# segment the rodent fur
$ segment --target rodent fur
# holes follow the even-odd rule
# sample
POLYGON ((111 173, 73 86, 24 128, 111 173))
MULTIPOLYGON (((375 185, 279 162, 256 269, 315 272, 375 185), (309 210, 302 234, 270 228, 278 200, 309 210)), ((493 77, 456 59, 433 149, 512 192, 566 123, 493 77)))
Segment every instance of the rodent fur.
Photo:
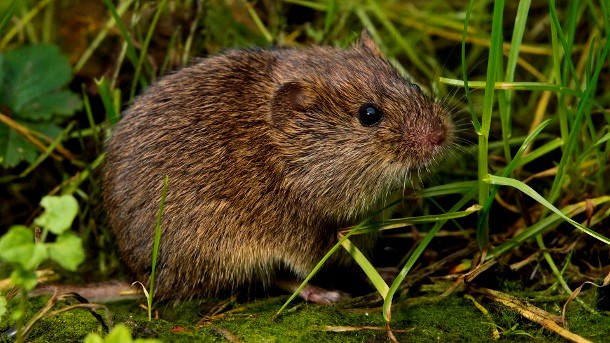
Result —
MULTIPOLYGON (((301 278, 307 275, 323 255, 335 244, 338 230, 356 223, 372 211, 379 201, 391 191, 402 187, 414 170, 427 167, 441 156, 451 143, 452 127, 446 111, 411 82, 401 77, 383 56, 365 31, 359 43, 346 50, 326 47, 233 50, 205 59, 159 80, 138 97, 115 128, 109 141, 104 175, 103 198, 109 224, 124 262, 140 281, 148 281, 155 223, 164 176, 169 175, 169 184, 163 219, 158 263, 156 297, 174 299, 216 295, 253 283, 271 284, 278 269, 286 269, 301 278), (372 127, 363 126, 358 119, 359 108, 366 103, 376 104, 385 114, 380 123, 372 127)), ((349 259, 339 257, 333 263, 349 263, 349 259)))

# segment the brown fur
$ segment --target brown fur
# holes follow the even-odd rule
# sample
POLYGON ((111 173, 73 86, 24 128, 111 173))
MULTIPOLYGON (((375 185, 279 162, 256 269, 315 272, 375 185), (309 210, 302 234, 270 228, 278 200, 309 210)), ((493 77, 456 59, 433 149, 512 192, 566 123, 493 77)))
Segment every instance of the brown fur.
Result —
POLYGON ((378 201, 408 180, 411 171, 429 166, 447 147, 451 137, 451 124, 445 111, 410 82, 400 77, 368 36, 364 33, 360 44, 346 50, 316 46, 308 49, 236 50, 205 59, 164 78, 147 89, 126 112, 109 141, 104 181, 104 202, 110 225, 123 260, 141 282, 147 281, 150 266, 153 235, 164 175, 169 175, 169 186, 162 226, 157 295, 163 298, 179 298, 213 295, 255 282, 269 284, 280 267, 303 278, 336 241, 337 230, 356 223, 370 212, 378 201), (359 123, 358 110, 366 102, 377 104, 386 115, 377 126, 365 127, 359 123), (438 144, 429 143, 439 136, 446 138, 438 144))

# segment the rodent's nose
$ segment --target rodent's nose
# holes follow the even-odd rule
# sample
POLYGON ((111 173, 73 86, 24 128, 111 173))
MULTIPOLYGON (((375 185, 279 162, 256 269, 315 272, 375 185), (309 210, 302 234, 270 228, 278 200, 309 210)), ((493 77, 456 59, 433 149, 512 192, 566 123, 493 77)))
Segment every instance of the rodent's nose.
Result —
POLYGON ((440 128, 437 128, 426 136, 426 141, 432 145, 441 145, 445 140, 445 129, 442 127, 438 127, 440 128))

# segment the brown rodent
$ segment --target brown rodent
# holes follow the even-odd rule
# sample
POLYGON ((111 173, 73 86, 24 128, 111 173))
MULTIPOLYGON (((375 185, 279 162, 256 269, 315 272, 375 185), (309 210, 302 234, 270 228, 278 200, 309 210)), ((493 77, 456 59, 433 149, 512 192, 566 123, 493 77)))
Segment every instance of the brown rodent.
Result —
POLYGON ((449 147, 452 136, 452 125, 446 111, 411 82, 401 78, 365 31, 359 43, 347 50, 327 47, 313 47, 305 49, 233 50, 201 61, 163 78, 138 97, 115 128, 109 141, 104 178, 104 203, 110 225, 123 260, 139 280, 146 283, 149 276, 155 223, 165 174, 170 178, 162 225, 162 234, 159 252, 156 295, 162 298, 184 298, 215 295, 254 283, 268 285, 274 280, 276 271, 283 269, 302 279, 337 240, 337 230, 355 224, 371 212, 382 198, 408 181, 412 172, 430 166, 449 147))

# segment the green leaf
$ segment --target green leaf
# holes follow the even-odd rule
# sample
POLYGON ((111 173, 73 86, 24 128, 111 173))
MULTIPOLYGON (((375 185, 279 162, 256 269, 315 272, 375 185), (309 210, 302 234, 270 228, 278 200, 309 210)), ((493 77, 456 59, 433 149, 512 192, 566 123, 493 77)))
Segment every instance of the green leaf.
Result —
POLYGON ((37 155, 37 151, 35 147, 14 130, 13 130, 1 123, 0 124, 0 157, 3 167, 8 168, 14 167, 23 160, 30 162, 34 161, 37 155))
MULTIPOLYGON (((4 167, 8 168, 16 166, 20 162, 24 160, 31 164, 35 160, 39 153, 39 151, 35 146, 14 130, 0 123, 0 158, 4 167)), ((34 123, 30 122, 16 121, 21 125, 31 130, 39 132, 48 136, 54 139, 61 133, 62 129, 52 123, 46 122, 34 123)))
POLYGON ((71 271, 75 271, 80 264, 84 261, 85 255, 82 245, 82 242, 80 238, 70 233, 64 233, 57 238, 56 242, 48 244, 49 257, 64 268, 71 271))
POLYGON ((137 338, 132 342, 137 343, 161 343, 161 341, 157 339, 149 339, 137 338))
POLYGON ((34 236, 31 230, 27 227, 20 225, 16 225, 11 227, 7 233, 0 238, 0 257, 6 260, 6 256, 9 255, 10 251, 15 248, 29 244, 34 244, 34 236))
MULTIPOLYGON (((83 106, 80 97, 71 91, 62 89, 69 83, 72 77, 69 61, 55 45, 34 45, 32 46, 23 46, 0 55, 0 108, 6 108, 3 112, 10 115, 16 122, 32 130, 43 133, 54 138, 62 130, 53 124, 64 118, 72 115, 83 106), (48 131, 57 133, 52 135, 48 131)), ((16 132, 5 125, 0 123, 0 161, 3 167, 8 168, 16 166, 21 161, 33 162, 40 153, 36 147, 16 132)))
POLYGON ((120 324, 115 326, 111 332, 106 336, 104 341, 107 343, 125 343, 132 342, 131 334, 129 329, 125 324, 120 324))
POLYGON ((104 341, 100 335, 96 333, 88 333, 84 340, 84 343, 103 343, 104 341))
POLYGON ((21 265, 24 269, 29 270, 35 269, 37 265, 47 258, 45 247, 42 244, 34 242, 34 237, 32 231, 27 227, 17 225, 19 226, 13 226, 5 235, 0 238, 0 258, 4 259, 5 261, 21 265))
POLYGON ((52 119, 53 115, 69 116, 82 107, 82 102, 77 94, 67 90, 63 90, 41 96, 24 105, 19 114, 21 118, 25 118, 33 120, 43 120, 48 121, 52 119))
POLYGON ((130 342, 139 343, 159 343, 162 341, 155 339, 143 339, 139 338, 135 340, 132 339, 131 334, 129 327, 124 324, 117 324, 105 338, 102 338, 100 334, 94 333, 90 333, 85 337, 84 343, 132 343, 130 342))
POLYGON ((37 283, 36 275, 34 271, 18 268, 14 270, 11 274, 11 282, 15 285, 19 285, 28 291, 33 289, 37 283))
POLYGON ((71 70, 68 58, 61 54, 56 45, 41 45, 23 46, 17 49, 10 51, 5 55, 6 79, 5 90, 3 99, 3 103, 11 108, 13 112, 19 113, 26 104, 41 96, 59 89, 67 85, 71 79, 71 70))
POLYGON ((35 219, 34 223, 58 235, 69 229, 78 211, 78 203, 72 195, 64 195, 60 196, 44 196, 39 204, 46 210, 43 214, 35 219))

